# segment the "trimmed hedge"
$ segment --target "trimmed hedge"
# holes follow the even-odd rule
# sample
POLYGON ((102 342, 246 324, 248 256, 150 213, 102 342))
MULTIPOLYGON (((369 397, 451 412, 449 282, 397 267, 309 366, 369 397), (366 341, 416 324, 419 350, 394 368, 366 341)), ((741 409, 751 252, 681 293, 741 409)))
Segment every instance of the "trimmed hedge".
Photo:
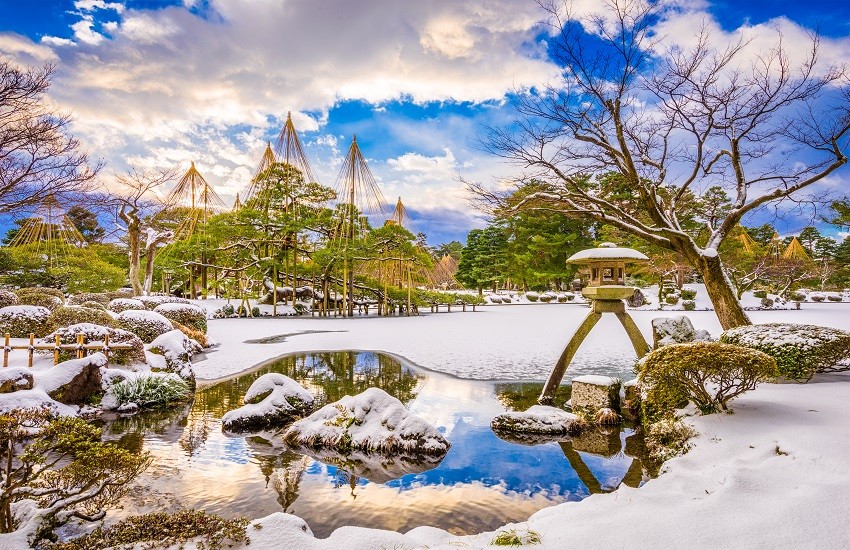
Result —
POLYGON ((30 333, 34 333, 37 337, 41 337, 50 332, 49 319, 51 312, 48 308, 42 306, 28 305, 17 305, 0 308, 0 335, 8 333, 15 338, 28 338, 30 333))
POLYGON ((143 342, 150 343, 159 336, 173 330, 173 326, 169 320, 160 314, 152 311, 145 310, 141 311, 134 310, 122 311, 118 316, 119 326, 124 329, 138 336, 143 342))
POLYGON ((205 309, 199 306, 192 304, 167 303, 158 305, 153 311, 159 313, 171 321, 175 321, 194 330, 206 333, 207 329, 207 314, 205 309))
POLYGON ((172 303, 191 304, 191 301, 187 299, 168 295, 149 295, 147 296, 133 296, 132 299, 140 301, 144 304, 147 309, 151 310, 155 309, 158 305, 166 303, 172 303))
POLYGON ((720 341, 762 351, 776 359, 780 376, 799 381, 808 381, 815 373, 850 370, 850 332, 816 325, 771 323, 739 327, 725 331, 720 337, 720 341))
MULTIPOLYGON (((115 350, 110 353, 110 363, 126 364, 145 363, 145 355, 144 344, 140 338, 134 334, 125 330, 88 323, 81 323, 56 329, 53 333, 46 336, 43 341, 50 344, 54 343, 56 335, 59 335, 61 344, 71 344, 76 343, 77 334, 83 334, 87 343, 103 342, 105 335, 109 333, 110 344, 120 343, 129 344, 133 347, 128 350, 115 350)), ((70 359, 73 355, 73 351, 62 351, 59 358, 70 359)))
POLYGON ((707 414, 728 409, 728 402, 741 393, 755 388, 758 383, 776 377, 778 373, 776 361, 770 356, 757 350, 719 342, 696 342, 664 346, 653 351, 637 366, 638 378, 641 387, 646 390, 642 404, 645 422, 651 423, 670 416, 672 411, 688 401, 693 401, 703 414, 707 414))
POLYGON ((696 289, 684 288, 680 290, 680 295, 683 300, 692 300, 696 297, 697 293, 696 289))
POLYGON ((19 303, 18 297, 15 293, 6 290, 0 289, 0 308, 16 305, 19 303))
POLYGON ((24 305, 29 305, 45 307, 50 310, 54 310, 64 305, 64 297, 61 292, 55 289, 43 288, 36 288, 32 287, 19 290, 16 293, 18 297, 19 304, 24 305))
POLYGON ((98 309, 80 306, 64 306, 58 308, 52 312, 48 320, 51 332, 61 327, 65 327, 82 323, 88 323, 113 328, 117 327, 117 322, 109 313, 102 309, 98 309))
POLYGON ((110 301, 107 307, 111 311, 118 313, 129 310, 147 310, 146 305, 141 301, 130 298, 117 298, 110 301))

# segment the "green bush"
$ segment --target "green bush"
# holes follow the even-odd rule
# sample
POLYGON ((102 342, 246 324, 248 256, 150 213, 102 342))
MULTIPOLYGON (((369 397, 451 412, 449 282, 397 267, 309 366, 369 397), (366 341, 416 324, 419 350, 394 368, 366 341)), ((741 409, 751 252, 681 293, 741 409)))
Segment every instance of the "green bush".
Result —
POLYGON ((761 299, 760 303, 761 307, 765 309, 769 309, 773 308, 774 304, 774 300, 770 298, 765 297, 761 299))
POLYGON ((201 332, 206 333, 207 329, 207 317, 206 310, 202 307, 191 304, 168 303, 159 305, 153 310, 171 321, 175 321, 185 326, 201 332))
POLYGON ((679 295, 675 294, 668 294, 664 299, 667 304, 674 305, 678 304, 680 297, 679 295))
POLYGON ((534 292, 527 292, 525 296, 528 301, 532 302, 536 302, 538 301, 540 297, 538 293, 534 292))
POLYGON ((58 308, 64 304, 64 297, 61 292, 56 289, 36 287, 29 287, 17 291, 18 300, 20 305, 29 305, 45 307, 51 310, 58 308))
POLYGON ((541 302, 548 303, 552 301, 554 297, 552 295, 548 294, 544 294, 539 297, 539 298, 541 302))
POLYGON ((567 296, 563 294, 559 294, 557 297, 557 302, 560 303, 566 303, 568 298, 567 297, 567 296))
POLYGON ((793 301, 798 302, 802 302, 806 300, 806 294, 801 292, 794 292, 790 294, 789 298, 793 301))
POLYGON ((89 323, 106 327, 113 328, 117 326, 116 320, 108 313, 105 310, 79 306, 64 306, 58 308, 52 312, 48 320, 50 330, 53 331, 60 327, 65 327, 82 323, 89 323))
MULTIPOLYGON (((86 343, 103 342, 107 333, 111 344, 128 344, 132 347, 127 350, 112 350, 109 357, 110 363, 129 364, 144 363, 146 359, 143 342, 134 334, 125 330, 86 323, 82 323, 59 328, 44 338, 42 342, 50 344, 55 343, 55 336, 59 335, 61 344, 76 344, 76 336, 82 334, 86 343)), ((73 358, 73 351, 64 349, 60 354, 60 359, 64 360, 73 358)))
POLYGON ((147 308, 143 302, 130 298, 115 298, 110 301, 108 305, 108 309, 116 313, 120 313, 129 310, 146 310, 147 308))
POLYGON ((850 332, 828 327, 814 325, 772 323, 739 327, 725 331, 720 337, 720 341, 762 351, 775 359, 779 370, 779 374, 789 379, 800 381, 808 381, 815 373, 850 370, 850 332))
POLYGON ((0 335, 8 333, 15 338, 27 338, 31 332, 38 337, 42 337, 51 331, 48 320, 51 313, 49 309, 41 306, 25 305, 17 305, 0 308, 0 335))
POLYGON ((825 296, 821 294, 814 294, 810 296, 812 301, 817 302, 824 302, 825 298, 825 296))
POLYGON ((10 291, 0 289, 0 308, 16 305, 20 302, 16 294, 10 291))
POLYGON ((97 310, 107 311, 107 307, 100 302, 94 301, 87 301, 80 304, 83 307, 87 307, 93 309, 99 309, 97 310))
POLYGON ((113 395, 118 406, 134 403, 141 408, 158 407, 186 399, 190 395, 191 390, 188 384, 176 374, 168 373, 166 374, 158 374, 140 375, 134 378, 122 381, 112 385, 107 393, 113 395))
POLYGON ((772 357, 757 350, 719 342, 695 342, 665 346, 652 351, 637 367, 639 383, 646 390, 643 402, 645 420, 651 423, 668 416, 684 402, 693 401, 703 414, 707 414, 728 409, 728 402, 741 393, 755 388, 758 383, 776 377, 778 373, 776 362, 772 357))
POLYGON ((753 296, 757 298, 766 298, 768 293, 764 290, 757 290, 753 292, 753 296))
POLYGON ((142 311, 132 310, 127 310, 118 314, 118 318, 119 326, 124 329, 135 334, 144 342, 149 343, 162 334, 173 330, 173 326, 169 320, 160 314, 155 312, 146 310, 142 311))
POLYGON ((695 310, 695 301, 693 300, 683 300, 682 305, 684 310, 688 311, 692 311, 695 310))
POLYGON ((684 288, 680 290, 680 295, 683 300, 692 300, 696 297, 697 293, 696 289, 684 288))

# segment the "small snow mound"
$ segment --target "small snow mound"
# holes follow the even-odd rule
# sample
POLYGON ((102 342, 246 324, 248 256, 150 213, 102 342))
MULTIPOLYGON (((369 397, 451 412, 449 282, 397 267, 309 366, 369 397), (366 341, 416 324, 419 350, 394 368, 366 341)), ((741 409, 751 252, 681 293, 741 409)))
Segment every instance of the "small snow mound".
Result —
POLYGON ((491 422, 491 426, 494 431, 524 432, 538 434, 566 434, 570 432, 572 425, 579 419, 576 415, 555 407, 536 405, 523 412, 506 412, 495 417, 491 422))
POLYGON ((573 379, 572 382, 577 383, 575 382, 599 386, 603 386, 607 387, 612 386, 619 386, 621 382, 618 378, 600 375, 583 375, 573 379))
POLYGON ((348 452, 356 450, 389 454, 402 453, 416 453, 434 455, 445 454, 451 445, 434 426, 409 412, 400 401, 379 388, 374 387, 354 396, 346 396, 336 402, 327 405, 306 418, 295 422, 283 436, 284 441, 292 445, 313 448, 332 447, 341 452, 348 452))
POLYGON ((278 428, 296 418, 301 416, 310 409, 313 403, 313 398, 310 393, 294 380, 282 374, 276 373, 268 373, 258 378, 250 387, 244 397, 245 405, 237 409, 230 411, 223 416, 222 423, 225 430, 237 432, 250 431, 257 431, 269 428, 278 428))
POLYGON ((709 248, 711 247, 704 249, 702 252, 702 256, 707 257, 713 258, 718 256, 718 251, 714 248, 709 248))

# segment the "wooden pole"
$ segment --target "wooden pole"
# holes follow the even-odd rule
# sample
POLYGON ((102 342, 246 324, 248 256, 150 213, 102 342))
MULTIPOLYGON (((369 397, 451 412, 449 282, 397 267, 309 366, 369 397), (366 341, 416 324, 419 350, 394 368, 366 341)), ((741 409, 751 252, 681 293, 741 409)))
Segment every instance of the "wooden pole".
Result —
POLYGON ((3 368, 8 367, 8 359, 10 348, 10 333, 6 332, 4 336, 4 349, 3 368))
POLYGON ((59 363, 60 355, 60 350, 61 340, 60 335, 56 334, 55 337, 55 344, 54 348, 53 357, 54 365, 57 365, 59 363))
POLYGON ((108 369, 109 354, 110 350, 109 349, 109 334, 107 333, 104 338, 104 345, 102 349, 103 354, 104 353, 106 360, 106 365, 105 365, 108 369))
POLYGON ((84 337, 82 334, 78 334, 76 338, 77 347, 76 358, 79 359, 83 358, 85 353, 83 348, 84 344, 84 337))
POLYGON ((30 333, 29 336, 28 360, 28 367, 32 368, 33 364, 34 344, 34 333, 30 333))

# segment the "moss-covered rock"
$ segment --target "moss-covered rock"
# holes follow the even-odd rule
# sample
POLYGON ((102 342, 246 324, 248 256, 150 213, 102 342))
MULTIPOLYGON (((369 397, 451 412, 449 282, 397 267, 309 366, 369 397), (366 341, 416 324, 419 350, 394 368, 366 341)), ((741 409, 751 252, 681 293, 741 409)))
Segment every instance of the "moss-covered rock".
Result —
POLYGON ((780 375, 792 380, 807 381, 816 373, 850 370, 850 332, 838 329, 816 325, 772 323, 740 327, 724 331, 719 341, 762 351, 776 359, 780 375))
POLYGON ((639 384, 644 392, 642 403, 642 409, 645 423, 652 423, 670 415, 672 411, 691 401, 705 414, 728 409, 728 402, 741 393, 755 388, 759 382, 775 378, 778 374, 776 362, 772 357, 758 350, 717 342, 692 342, 694 343, 668 345, 654 350, 637 366, 639 384))

